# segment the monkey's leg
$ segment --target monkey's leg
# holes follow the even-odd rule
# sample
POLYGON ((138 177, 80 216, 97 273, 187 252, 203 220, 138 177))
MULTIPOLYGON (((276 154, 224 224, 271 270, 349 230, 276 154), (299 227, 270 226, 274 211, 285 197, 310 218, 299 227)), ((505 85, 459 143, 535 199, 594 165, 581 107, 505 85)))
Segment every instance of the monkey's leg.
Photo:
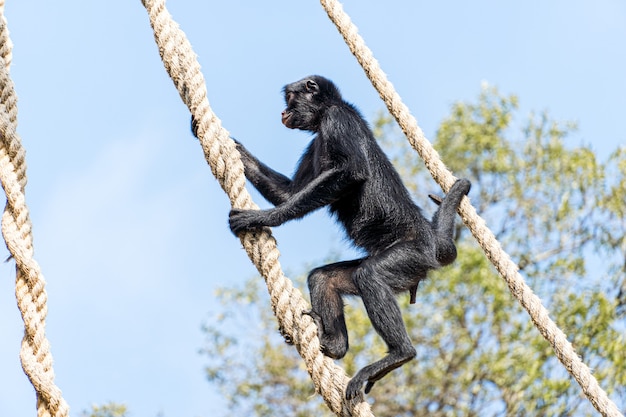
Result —
POLYGON ((361 259, 326 265, 312 270, 308 277, 308 285, 313 309, 302 313, 312 316, 318 327, 318 334, 322 348, 324 354, 334 359, 341 359, 348 350, 348 335, 344 315, 342 295, 348 294, 357 295, 357 290, 352 279, 352 274, 355 268, 361 263, 361 259))
POLYGON ((420 277, 424 277, 427 269, 431 268, 434 262, 434 253, 424 253, 418 250, 419 242, 404 242, 395 245, 386 251, 376 256, 364 260, 354 273, 354 280, 373 326, 388 346, 388 354, 380 360, 369 365, 360 370, 350 381, 346 390, 346 399, 354 398, 366 382, 365 393, 369 392, 374 383, 393 370, 414 358, 416 354, 404 325, 400 310, 395 298, 396 293, 400 290, 405 290, 411 287, 420 277))

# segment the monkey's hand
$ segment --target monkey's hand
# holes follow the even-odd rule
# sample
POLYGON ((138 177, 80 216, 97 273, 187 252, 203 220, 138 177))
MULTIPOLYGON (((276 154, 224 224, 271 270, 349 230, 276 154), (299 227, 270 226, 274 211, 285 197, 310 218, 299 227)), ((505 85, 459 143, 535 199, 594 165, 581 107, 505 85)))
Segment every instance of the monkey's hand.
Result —
POLYGON ((272 214, 272 210, 244 210, 234 209, 230 211, 229 218, 229 225, 231 230, 235 235, 239 235, 240 233, 259 229, 265 226, 277 226, 281 223, 274 221, 272 214))
POLYGON ((254 163, 255 159, 250 153, 244 145, 237 140, 233 138, 232 138, 235 143, 237 151, 239 152, 240 156, 240 158, 243 164, 245 169, 251 165, 251 163, 254 163))

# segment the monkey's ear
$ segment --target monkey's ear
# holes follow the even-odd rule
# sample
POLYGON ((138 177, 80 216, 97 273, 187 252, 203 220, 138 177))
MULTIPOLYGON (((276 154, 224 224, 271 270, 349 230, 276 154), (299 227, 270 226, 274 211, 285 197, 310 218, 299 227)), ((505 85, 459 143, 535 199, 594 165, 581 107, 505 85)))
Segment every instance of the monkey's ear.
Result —
POLYGON ((319 87, 317 83, 315 81, 311 80, 307 80, 306 83, 306 88, 308 92, 317 92, 319 91, 319 87))

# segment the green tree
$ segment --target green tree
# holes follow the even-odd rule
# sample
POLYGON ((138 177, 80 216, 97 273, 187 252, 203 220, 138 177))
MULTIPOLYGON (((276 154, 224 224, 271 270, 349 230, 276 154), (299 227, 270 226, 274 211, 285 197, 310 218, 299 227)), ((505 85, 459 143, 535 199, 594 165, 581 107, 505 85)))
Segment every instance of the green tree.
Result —
MULTIPOLYGON (((566 142, 576 126, 552 121, 546 113, 532 114, 520 122, 517 97, 501 95, 496 89, 485 85, 476 103, 456 103, 439 128, 434 143, 444 161, 457 176, 472 179, 471 200, 513 259, 517 261, 530 286, 534 289, 619 408, 626 409, 626 323, 624 307, 626 300, 626 148, 617 149, 607 160, 601 163, 590 145, 572 146, 566 142)), ((431 274, 419 287, 417 305, 409 305, 407 297, 400 297, 407 327, 418 353, 416 359, 378 382, 369 397, 375 414, 389 416, 499 416, 503 415, 582 416, 597 414, 555 357, 550 346, 544 341, 465 229, 459 224, 457 239, 459 257, 452 266, 431 274)), ((220 388, 229 402, 231 415, 282 416, 331 415, 317 396, 299 357, 278 335, 261 280, 256 277, 241 288, 224 288, 218 295, 224 304, 206 329, 207 376, 220 388), (246 335, 228 331, 229 327, 251 329, 246 335)), ((433 206, 425 197, 435 186, 415 154, 398 135, 388 117, 381 114, 374 127, 419 204, 427 210, 433 206)), ((346 307, 351 349, 341 363, 349 374, 384 354, 385 347, 372 328, 358 300, 351 300, 346 307)))
POLYGON ((81 412, 82 417, 127 417, 127 408, 125 405, 112 402, 110 402, 103 405, 92 405, 90 410, 81 412))

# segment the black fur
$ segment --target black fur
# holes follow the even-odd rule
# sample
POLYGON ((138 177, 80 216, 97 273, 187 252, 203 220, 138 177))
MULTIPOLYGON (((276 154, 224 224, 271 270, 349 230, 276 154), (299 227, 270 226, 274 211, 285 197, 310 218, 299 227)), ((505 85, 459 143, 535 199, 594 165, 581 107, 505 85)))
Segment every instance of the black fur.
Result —
POLYGON ((338 90, 332 82, 320 76, 312 76, 284 86, 286 107, 281 116, 286 127, 317 133, 301 158, 293 178, 288 178, 260 162, 241 144, 236 143, 245 167, 245 176, 275 208, 265 210, 231 210, 230 227, 235 234, 265 226, 276 226, 300 217, 326 205, 340 222, 355 245, 365 250, 367 254, 365 258, 331 264, 314 269, 308 278, 312 309, 304 313, 310 315, 317 323, 323 354, 333 358, 342 358, 348 349, 348 337, 343 310, 342 295, 356 295, 361 297, 373 325, 388 346, 388 354, 380 360, 361 369, 348 384, 345 395, 349 399, 355 397, 364 385, 368 393, 373 384, 392 370, 411 360, 416 353, 407 334, 395 296, 404 290, 414 294, 417 284, 426 277, 427 271, 449 264, 457 257, 453 238, 455 214, 462 198, 470 191, 470 181, 463 179, 457 181, 441 201, 432 221, 427 220, 412 200, 395 169, 377 143, 368 125, 355 107, 343 100, 338 90))

